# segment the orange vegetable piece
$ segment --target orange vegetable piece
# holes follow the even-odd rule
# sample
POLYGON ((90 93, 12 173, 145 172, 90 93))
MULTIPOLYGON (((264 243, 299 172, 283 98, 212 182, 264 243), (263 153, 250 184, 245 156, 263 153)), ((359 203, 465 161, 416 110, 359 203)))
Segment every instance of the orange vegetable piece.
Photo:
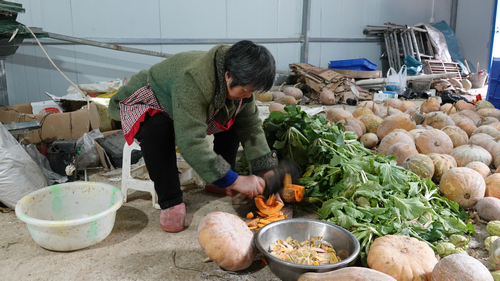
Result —
POLYGON ((262 255, 260 258, 262 262, 266 265, 267 265, 267 263, 264 257, 262 255))
POLYGON ((249 228, 250 230, 255 229, 258 227, 256 226, 249 226, 249 228))
POLYGON ((259 211, 257 211, 257 214, 265 218, 266 218, 268 217, 269 216, 259 211))
POLYGON ((281 193, 281 195, 282 199, 286 202, 293 203, 299 202, 303 199, 305 191, 305 190, 304 186, 289 184, 284 187, 281 193))
POLYGON ((259 210, 261 212, 267 215, 271 215, 276 213, 280 211, 284 205, 280 201, 276 200, 271 204, 273 205, 267 205, 262 198, 254 198, 256 206, 259 210))
POLYGON ((291 175, 289 173, 285 173, 284 181, 284 185, 285 187, 290 184, 292 184, 292 182, 291 175))
POLYGON ((254 214, 251 212, 249 212, 246 216, 247 219, 251 219, 254 218, 254 214))

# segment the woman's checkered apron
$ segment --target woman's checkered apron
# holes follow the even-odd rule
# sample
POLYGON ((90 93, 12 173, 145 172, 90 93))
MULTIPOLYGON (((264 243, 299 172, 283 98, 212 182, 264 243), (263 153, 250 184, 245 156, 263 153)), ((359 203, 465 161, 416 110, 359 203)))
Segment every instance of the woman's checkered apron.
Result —
MULTIPOLYGON (((129 145, 133 143, 133 139, 140 127, 140 124, 144 121, 146 114, 153 116, 159 113, 163 113, 168 114, 164 108, 159 102, 151 89, 148 80, 148 85, 141 88, 124 100, 119 103, 120 109, 120 116, 122 128, 126 140, 129 145)), ((219 112, 218 108, 211 117, 207 121, 207 135, 213 134, 228 130, 234 122, 236 116, 240 111, 242 100, 240 100, 237 110, 230 120, 224 125, 219 124, 215 119, 215 115, 219 112)), ((168 116, 173 120, 173 119, 169 114, 168 116)))

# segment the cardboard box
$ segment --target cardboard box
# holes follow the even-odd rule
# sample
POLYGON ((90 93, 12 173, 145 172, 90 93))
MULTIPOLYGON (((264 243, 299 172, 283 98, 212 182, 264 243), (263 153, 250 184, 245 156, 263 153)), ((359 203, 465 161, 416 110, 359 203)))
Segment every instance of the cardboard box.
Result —
POLYGON ((41 114, 33 114, 33 110, 30 103, 6 106, 0 108, 0 122, 4 124, 38 120, 42 127, 41 129, 33 130, 26 134, 14 135, 22 144, 37 143, 43 142, 48 143, 58 140, 72 140, 80 138, 85 133, 89 132, 90 130, 100 128, 101 124, 100 117, 96 106, 94 102, 89 102, 89 110, 87 110, 87 101, 75 101, 63 100, 61 106, 65 109, 65 113, 41 114))
POLYGON ((376 71, 361 71, 351 70, 335 69, 331 69, 334 71, 344 75, 345 77, 350 78, 381 78, 382 76, 382 72, 380 71, 374 70, 376 71))

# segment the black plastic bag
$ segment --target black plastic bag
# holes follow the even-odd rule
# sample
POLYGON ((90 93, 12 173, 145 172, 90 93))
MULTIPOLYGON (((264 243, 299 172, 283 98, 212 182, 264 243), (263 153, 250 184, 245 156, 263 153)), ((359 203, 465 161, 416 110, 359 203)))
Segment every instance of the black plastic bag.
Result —
POLYGON ((454 94, 450 92, 446 91, 441 94, 441 98, 442 102, 441 105, 448 103, 453 103, 451 104, 458 102, 459 100, 463 100, 464 101, 469 102, 465 97, 455 94, 454 94))

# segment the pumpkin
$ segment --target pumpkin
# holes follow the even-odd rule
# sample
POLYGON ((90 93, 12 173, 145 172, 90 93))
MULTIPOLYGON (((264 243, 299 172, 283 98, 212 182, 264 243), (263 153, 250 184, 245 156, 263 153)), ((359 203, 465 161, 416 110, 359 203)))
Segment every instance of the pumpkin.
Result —
POLYGON ((431 281, 453 281, 457 280, 466 281, 492 281, 494 280, 488 269, 481 262, 474 258, 467 255, 453 254, 443 258, 437 263, 432 271, 432 277, 431 281))
POLYGON ((441 130, 447 134, 450 138, 453 144, 454 148, 468 143, 469 138, 466 132, 459 127, 455 126, 447 126, 441 129, 441 130))
POLYGON ((495 123, 485 124, 481 123, 481 125, 487 125, 492 127, 495 128, 495 129, 500 131, 500 122, 493 122, 495 123))
POLYGON ((273 95, 273 100, 275 101, 280 98, 286 95, 281 91, 282 87, 287 83, 285 82, 283 82, 278 89, 278 90, 272 93, 273 95))
POLYGON ((430 126, 436 129, 441 129, 446 126, 451 126, 455 125, 455 122, 453 121, 451 117, 441 112, 432 112, 427 114, 426 114, 424 119, 422 123, 423 126, 430 126))
POLYGON ((232 271, 242 270, 248 268, 252 263, 258 250, 254 247, 253 234, 244 221, 237 216, 229 213, 221 212, 211 212, 203 218, 198 227, 198 240, 200 245, 210 259, 214 261, 219 266, 227 270, 232 271))
POLYGON ((411 115, 413 120, 415 121, 417 125, 423 124, 422 123, 425 118, 425 114, 419 113, 421 112, 416 111, 413 115, 411 115))
POLYGON ((414 129, 408 132, 413 138, 416 143, 416 140, 421 133, 427 130, 428 129, 414 129))
POLYGON ((397 166, 401 166, 406 158, 411 155, 418 154, 418 152, 414 144, 410 144, 399 142, 401 143, 396 143, 391 146, 387 151, 386 154, 389 155, 394 155, 396 156, 397 166))
POLYGON ((500 110, 495 108, 483 108, 478 110, 477 109, 477 114, 481 116, 482 117, 493 117, 500 120, 500 110))
POLYGON ((402 112, 411 116, 417 112, 417 108, 413 107, 411 107, 409 108, 404 111, 402 112))
POLYGON ((445 103, 440 107, 440 111, 444 113, 449 115, 457 112, 456 108, 450 103, 445 103))
POLYGON ((367 130, 365 125, 361 120, 357 118, 352 117, 350 118, 346 118, 350 121, 353 121, 359 124, 359 125, 361 129, 363 134, 367 133, 367 130))
POLYGON ((462 104, 467 103, 467 102, 463 100, 458 100, 460 101, 457 101, 454 105, 457 110, 462 104))
POLYGON ((325 87, 321 90, 319 97, 319 101, 320 100, 322 104, 329 105, 337 104, 338 102, 334 93, 330 90, 325 87))
POLYGON ((303 198, 305 190, 305 187, 303 186, 292 184, 291 174, 287 173, 286 172, 284 179, 284 187, 280 192, 281 198, 286 202, 291 203, 295 203, 300 202, 303 198))
POLYGON ((404 113, 398 109, 391 107, 384 107, 382 108, 381 108, 379 113, 377 114, 379 117, 384 118, 388 116, 402 114, 404 113))
POLYGON ((358 103, 357 107, 363 107, 371 109, 374 114, 376 115, 380 112, 380 108, 379 107, 375 102, 371 101, 363 101, 359 103, 358 103))
POLYGON ((278 98, 275 102, 283 104, 287 106, 292 104, 296 104, 297 102, 295 98, 291 96, 286 96, 285 94, 285 96, 278 98))
POLYGON ((418 137, 415 143, 417 150, 421 153, 425 154, 432 153, 449 154, 453 149, 453 143, 449 136, 444 132, 437 129, 428 130, 421 133, 418 137))
POLYGON ((500 143, 498 143, 489 135, 487 135, 483 133, 479 133, 474 135, 470 137, 469 143, 480 146, 481 147, 488 151, 492 157, 494 167, 500 167, 500 143))
POLYGON ((285 95, 294 97, 297 100, 301 98, 302 98, 303 94, 302 90, 298 89, 300 88, 292 87, 288 87, 284 89, 283 92, 285 95))
POLYGON ((398 99, 391 98, 384 101, 383 104, 386 107, 391 107, 397 109, 401 111, 403 111, 401 107, 402 103, 402 101, 398 99))
POLYGON ((413 138, 409 133, 404 130, 400 129, 395 129, 395 130, 385 136, 381 141, 378 148, 378 153, 381 154, 387 154, 388 149, 394 144, 398 143, 402 143, 410 145, 414 147, 416 147, 414 143, 413 138))
POLYGON ((266 200, 265 201, 263 196, 258 196, 254 198, 255 204, 258 210, 264 214, 267 215, 271 215, 275 214, 281 210, 284 205, 283 203, 278 200, 275 200, 274 194, 273 194, 266 200))
POLYGON ((273 103, 269 106, 269 112, 278 111, 285 113, 286 113, 285 108, 284 110, 285 105, 275 102, 273 103))
POLYGON ((482 162, 488 166, 489 166, 492 160, 492 156, 488 151, 481 147, 476 145, 471 144, 469 145, 464 145, 454 148, 449 154, 454 157, 457 162, 458 167, 465 167, 469 162, 477 161, 482 162))
POLYGON ((379 126, 382 122, 384 120, 380 117, 376 115, 372 114, 364 114, 366 115, 362 115, 357 118, 359 120, 365 125, 367 134, 368 133, 372 133, 376 134, 379 126))
POLYGON ((475 105, 476 110, 478 110, 484 108, 494 108, 494 105, 488 101, 484 100, 479 100, 477 101, 476 101, 474 105, 475 105))
POLYGON ((402 100, 401 105, 399 109, 404 112, 408 111, 411 107, 412 108, 416 110, 416 106, 413 102, 409 101, 403 101, 402 100))
POLYGON ((500 200, 500 175, 499 173, 495 173, 491 175, 487 177, 486 177, 485 181, 486 187, 485 196, 488 197, 492 197, 499 198, 500 200))
MULTIPOLYGON (((476 171, 486 180, 487 177, 491 175, 491 171, 489 167, 483 163, 481 162, 474 161, 467 164, 465 167, 470 168, 476 171)), ((488 196, 487 194, 486 196, 488 196)))
POLYGON ((459 111, 470 110, 475 111, 475 106, 473 104, 469 103, 464 103, 460 105, 457 109, 459 111))
POLYGON ((457 126, 464 130, 468 135, 470 137, 475 129, 477 128, 473 121, 469 118, 468 117, 457 114, 450 115, 455 124, 455 126, 457 126))
POLYGON ((495 128, 489 125, 482 125, 473 131, 472 135, 479 133, 483 133, 489 135, 495 139, 500 137, 500 132, 495 128))
POLYGON ((344 119, 348 117, 353 117, 351 113, 349 111, 345 110, 345 106, 343 110, 343 108, 339 108, 327 109, 326 112, 326 119, 327 119, 331 122, 335 123, 335 124, 344 119))
POLYGON ((499 120, 493 117, 481 117, 482 120, 481 125, 487 125, 493 123, 499 122, 499 120))
POLYGON ((476 204, 475 208, 479 216, 487 221, 491 221, 500 220, 500 199, 493 197, 485 197, 480 200, 476 204))
POLYGON ((423 102, 420 108, 420 112, 423 113, 427 113, 437 111, 439 111, 441 106, 440 103, 440 102, 437 98, 433 97, 429 97, 428 99, 423 102))
POLYGON ((322 272, 321 273, 315 272, 308 272, 304 273, 299 277, 298 281, 329 281, 336 280, 363 281, 367 280, 374 281, 397 281, 393 277, 379 271, 363 267, 350 266, 350 267, 343 268, 332 271, 322 272))
POLYGON ((482 117, 478 115, 475 111, 471 110, 463 110, 458 113, 458 114, 462 116, 465 116, 472 120, 476 126, 478 126, 480 125, 482 121, 482 117))
POLYGON ((442 154, 442 156, 448 159, 453 165, 453 167, 457 167, 458 166, 456 161, 455 158, 448 154, 442 154))
POLYGON ((372 133, 366 133, 361 137, 359 141, 364 144, 365 147, 370 149, 376 146, 378 142, 378 138, 376 134, 372 133))
POLYGON ((368 114, 373 114, 373 111, 371 109, 362 107, 358 107, 358 108, 354 110, 352 114, 354 118, 358 118, 360 116, 368 114))
POLYGON ((442 154, 435 153, 431 153, 426 155, 431 158, 434 164, 434 173, 432 179, 435 182, 439 183, 442 176, 445 172, 455 167, 454 163, 449 159, 451 158, 446 157, 442 154))
POLYGON ((402 167, 416 174, 422 178, 432 178, 434 173, 434 163, 431 158, 424 154, 415 154, 407 157, 403 162, 402 167))
POLYGON ((273 96, 271 92, 265 92, 261 93, 255 93, 255 99, 262 102, 268 102, 273 100, 273 96))
POLYGON ((426 243, 411 237, 406 236, 386 235, 374 240, 370 248, 367 258, 367 262, 370 268, 380 271, 393 277, 397 280, 430 280, 432 271, 437 262, 434 252, 426 243))
POLYGON ((449 170, 442 175, 439 185, 441 193, 447 198, 456 202, 465 209, 472 208, 478 201, 484 197, 486 187, 484 178, 479 173, 472 169, 464 167, 457 167, 449 170))
POLYGON ((354 117, 348 118, 347 117, 344 119, 339 121, 338 123, 342 124, 344 128, 344 131, 351 131, 357 134, 359 140, 360 137, 364 134, 362 129, 360 125, 355 121, 353 121, 358 119, 352 118, 354 117))
POLYGON ((415 129, 416 124, 409 115, 405 114, 399 114, 395 115, 388 116, 382 121, 377 130, 377 135, 381 141, 384 137, 391 132, 396 129, 402 129, 408 131, 415 129))

